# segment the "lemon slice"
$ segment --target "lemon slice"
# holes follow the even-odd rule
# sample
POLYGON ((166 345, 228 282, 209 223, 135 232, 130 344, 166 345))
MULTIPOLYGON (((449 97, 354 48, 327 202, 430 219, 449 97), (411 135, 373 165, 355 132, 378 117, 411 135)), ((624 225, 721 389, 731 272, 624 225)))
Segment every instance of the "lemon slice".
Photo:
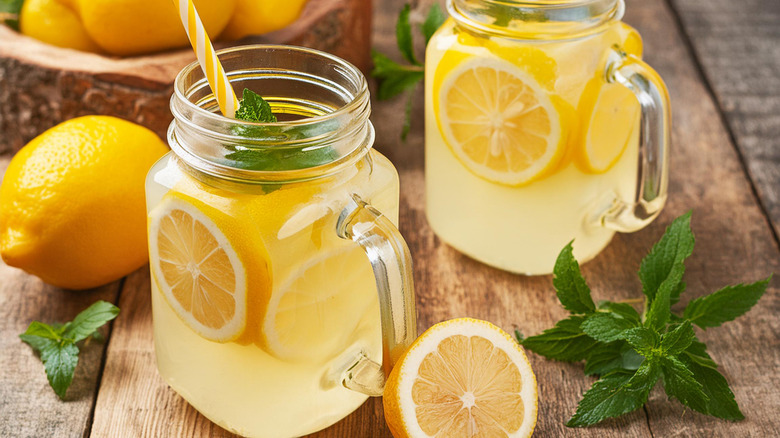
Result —
POLYGON ((387 423, 395 438, 462 437, 529 437, 533 433, 537 415, 537 391, 535 377, 523 350, 508 334, 488 322, 467 318, 461 318, 436 324, 418 338, 401 358, 391 373, 384 394, 384 406, 387 423))
POLYGON ((434 84, 434 107, 439 127, 445 141, 459 160, 474 174, 492 182, 515 186, 527 184, 556 164, 565 149, 566 136, 556 106, 534 77, 511 62, 495 58, 471 57, 450 70, 440 84, 434 84))
POLYGON ((303 360, 326 359, 342 352, 351 342, 356 330, 373 305, 378 319, 378 299, 371 267, 365 254, 361 248, 349 244, 344 246, 324 249, 298 267, 293 268, 288 276, 274 289, 263 324, 263 333, 267 349, 276 357, 286 360, 303 360))
POLYGON ((605 173, 616 164, 626 149, 629 143, 636 140, 639 126, 640 106, 634 94, 624 86, 605 82, 600 76, 590 80, 580 100, 578 113, 583 116, 583 130, 580 150, 576 162, 579 168, 587 173, 605 173))
POLYGON ((215 211, 205 212, 192 203, 176 196, 168 196, 150 213, 150 262, 153 275, 161 292, 178 315, 188 326, 206 339, 223 342, 237 338, 245 328, 246 319, 247 272, 232 243, 210 217, 221 213, 215 211))

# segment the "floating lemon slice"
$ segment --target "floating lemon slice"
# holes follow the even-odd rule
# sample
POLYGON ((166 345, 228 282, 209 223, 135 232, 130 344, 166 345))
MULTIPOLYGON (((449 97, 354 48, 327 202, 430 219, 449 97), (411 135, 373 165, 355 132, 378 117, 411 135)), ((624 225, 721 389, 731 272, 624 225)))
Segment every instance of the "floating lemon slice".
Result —
POLYGON ((533 76, 512 63, 501 59, 472 57, 462 62, 447 73, 440 84, 434 83, 434 107, 439 127, 445 141, 459 160, 473 173, 492 182, 515 186, 526 184, 545 174, 547 170, 555 165, 562 155, 565 148, 566 137, 556 103, 542 88, 533 76))
POLYGON ((178 315, 188 326, 203 337, 212 341, 225 342, 237 338, 243 331, 246 325, 247 271, 234 245, 225 233, 226 225, 218 226, 214 219, 225 215, 205 205, 196 206, 194 202, 174 195, 169 195, 150 213, 150 262, 153 275, 161 292, 178 315))
POLYGON ((580 169, 588 173, 605 173, 616 164, 630 143, 636 140, 639 128, 640 106, 634 94, 624 86, 605 82, 601 77, 596 77, 589 82, 580 100, 578 113, 582 115, 582 122, 583 130, 580 149, 576 162, 580 169))
POLYGON ((537 416, 537 391, 535 377, 523 350, 508 334, 488 322, 467 318, 462 318, 443 322, 432 327, 416 340, 395 366, 388 380, 384 395, 384 406, 387 423, 395 437, 427 438, 432 437, 529 437, 533 433, 537 416))
POLYGON ((374 306, 378 318, 378 299, 375 282, 369 262, 362 249, 351 244, 323 249, 317 255, 291 270, 290 274, 274 289, 263 324, 263 333, 266 346, 270 353, 279 358, 287 360, 302 360, 325 359, 340 353, 350 344, 361 321, 374 306))

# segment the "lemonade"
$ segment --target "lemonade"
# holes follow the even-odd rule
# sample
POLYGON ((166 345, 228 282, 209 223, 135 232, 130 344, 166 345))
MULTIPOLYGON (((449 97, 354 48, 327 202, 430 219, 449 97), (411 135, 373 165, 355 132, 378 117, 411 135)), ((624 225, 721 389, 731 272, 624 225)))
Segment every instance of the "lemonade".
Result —
POLYGON ((367 117, 370 110, 366 81, 355 67, 323 53, 301 48, 255 46, 225 52, 227 70, 241 70, 240 84, 262 92, 279 121, 262 125, 237 121, 214 114, 216 103, 195 63, 180 73, 172 106, 175 119, 168 136, 172 152, 155 164, 146 181, 155 350, 159 372, 166 382, 202 414, 226 429, 248 437, 281 438, 305 435, 333 424, 360 406, 368 396, 381 394, 385 375, 383 369, 414 339, 415 322, 408 250, 394 225, 398 218, 399 190, 398 175, 389 160, 371 149, 375 133, 367 117), (261 52, 263 68, 247 65, 261 52), (307 64, 308 71, 294 70, 307 64))
MULTIPOLYGON (((368 396, 343 388, 339 372, 361 350, 378 363, 382 358, 379 312, 375 281, 368 259, 357 244, 338 238, 334 232, 340 207, 327 199, 327 193, 339 190, 359 192, 397 221, 397 180, 389 161, 373 151, 374 174, 364 167, 351 178, 322 187, 281 189, 268 194, 257 193, 258 188, 244 187, 243 194, 226 188, 201 187, 167 158, 158 163, 151 172, 162 184, 173 183, 170 190, 155 182, 149 195, 150 215, 153 221, 159 206, 165 207, 166 200, 203 190, 199 198, 230 205, 228 215, 247 228, 242 232, 249 241, 256 232, 259 257, 270 258, 270 290, 247 294, 247 307, 267 307, 263 320, 232 341, 220 342, 204 338, 177 314, 160 289, 156 276, 152 284, 155 343, 159 371, 169 384, 202 413, 224 428, 246 436, 281 437, 302 435, 328 426, 362 404, 368 396), (329 203, 326 215, 307 214, 311 207, 329 203)), ((247 266, 247 270, 263 268, 247 266)))
POLYGON ((426 101, 426 211, 430 224, 439 237, 463 253, 491 265, 517 273, 532 275, 551 273, 558 251, 573 239, 575 255, 581 263, 592 258, 607 245, 616 230, 631 231, 649 223, 665 200, 665 176, 658 181, 662 188, 650 215, 634 220, 627 214, 634 206, 642 179, 638 170, 642 109, 633 91, 623 85, 607 81, 605 71, 611 56, 641 57, 641 39, 633 28, 613 19, 582 34, 543 28, 559 25, 544 17, 534 24, 532 12, 494 27, 478 27, 476 20, 485 20, 485 15, 469 16, 470 6, 489 2, 455 0, 450 11, 455 14, 433 37, 427 46, 425 91, 426 101), (608 224, 611 215, 623 217, 608 224))

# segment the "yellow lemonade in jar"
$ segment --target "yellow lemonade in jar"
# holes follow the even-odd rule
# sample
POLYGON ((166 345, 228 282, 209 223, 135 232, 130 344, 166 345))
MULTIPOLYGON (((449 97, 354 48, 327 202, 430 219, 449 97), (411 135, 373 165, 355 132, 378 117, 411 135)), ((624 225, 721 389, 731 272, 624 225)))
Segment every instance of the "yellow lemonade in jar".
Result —
POLYGON ((384 156, 370 149, 373 138, 365 81, 355 68, 345 63, 342 70, 354 75, 353 82, 313 93, 322 83, 312 83, 304 98, 285 86, 307 73, 322 75, 323 84, 335 76, 293 70, 296 62, 323 63, 334 62, 318 51, 259 46, 232 50, 228 55, 244 51, 279 64, 276 70, 249 73, 242 57, 230 57, 225 67, 244 70, 241 80, 262 90, 280 122, 263 125, 246 124, 214 114, 216 104, 205 83, 186 79, 199 73, 195 64, 181 73, 176 86, 187 92, 175 95, 172 104, 175 120, 168 135, 172 151, 152 168, 146 181, 155 350, 159 372, 169 385, 202 414, 224 428, 247 437, 283 438, 305 435, 331 425, 357 408, 370 396, 380 393, 383 380, 380 364, 389 360, 383 348, 402 349, 381 330, 391 307, 401 325, 414 323, 413 308, 403 308, 412 299, 406 245, 401 245, 398 261, 387 256, 385 236, 402 242, 393 224, 398 220, 399 185, 396 170, 384 156), (405 302, 390 306, 389 290, 405 302), (384 277, 377 274, 375 263, 381 263, 384 277))
POLYGON ((459 20, 449 19, 427 45, 425 90, 426 210, 429 223, 440 238, 462 252, 487 264, 518 273, 532 275, 551 273, 558 252, 573 239, 575 256, 582 262, 590 259, 608 244, 617 228, 622 231, 646 224, 648 217, 611 228, 604 226, 604 217, 624 201, 637 198, 642 108, 634 92, 623 84, 607 82, 605 70, 612 56, 641 57, 642 40, 634 29, 613 19, 586 33, 570 35, 561 29, 551 30, 544 27, 556 24, 544 19, 528 24, 536 16, 527 11, 506 22, 478 27, 468 15, 470 5, 487 2, 450 1, 450 11, 459 20), (542 32, 564 33, 553 37, 542 32))

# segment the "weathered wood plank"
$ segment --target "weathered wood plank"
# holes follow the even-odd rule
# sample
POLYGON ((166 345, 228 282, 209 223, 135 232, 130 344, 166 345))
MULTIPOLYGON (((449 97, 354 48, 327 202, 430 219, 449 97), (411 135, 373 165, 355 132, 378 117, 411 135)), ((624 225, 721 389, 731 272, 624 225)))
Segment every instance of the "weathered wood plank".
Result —
POLYGON ((776 235, 780 233, 780 3, 776 0, 670 0, 684 25, 684 31, 690 39, 696 55, 726 118, 731 131, 758 193, 771 219, 776 235))
MULTIPOLYGON (((780 267, 780 255, 714 107, 662 0, 647 2, 629 0, 627 21, 640 29, 646 40, 648 59, 657 68, 672 89, 675 120, 671 202, 662 216, 648 229, 632 235, 618 235, 606 251, 583 269, 597 298, 624 299, 640 296, 636 271, 640 260, 673 217, 693 207, 695 229, 699 244, 687 271, 692 297, 732 282, 754 280, 780 267)), ((565 315, 555 298, 549 277, 523 277, 488 268, 452 250, 431 233, 424 215, 422 131, 422 95, 415 102, 414 118, 417 123, 406 145, 399 142, 403 101, 374 103, 378 149, 390 157, 399 169, 402 184, 401 227, 414 255, 420 331, 448 317, 471 316, 490 320, 510 331, 515 325, 527 334, 537 333, 565 315)), ((724 329, 712 329, 701 337, 709 342, 713 356, 720 361, 749 420, 734 425, 687 412, 681 421, 682 410, 667 401, 661 390, 653 393, 647 414, 642 410, 599 427, 573 430, 562 426, 593 379, 583 378, 581 366, 551 362, 530 354, 539 381, 540 411, 536 437, 580 436, 585 437, 637 437, 685 435, 718 434, 737 436, 771 436, 778 396, 771 393, 779 381, 777 366, 759 369, 759 364, 778 364, 777 320, 774 316, 780 308, 776 286, 750 316, 724 329)), ((156 373, 152 350, 148 274, 142 270, 127 279, 120 303, 125 315, 116 322, 96 408, 93 435, 226 437, 233 436, 211 424, 168 389, 156 373)), ((314 436, 318 438, 352 436, 391 437, 384 423, 380 399, 375 398, 341 422, 314 436)), ((374 23, 375 45, 390 53, 394 50, 393 24, 402 1, 378 2, 374 23)))
MULTIPOLYGON (((697 237, 697 248, 689 262, 686 277, 690 288, 682 301, 708 293, 728 284, 757 281, 780 268, 780 254, 767 222, 754 197, 726 128, 721 123, 716 103, 712 99, 677 26, 671 10, 666 7, 651 7, 651 3, 663 5, 662 1, 651 2, 631 1, 628 5, 626 20, 638 27, 646 42, 646 60, 660 72, 669 86, 674 116, 671 193, 670 204, 658 222, 667 223, 672 214, 694 208, 693 227, 697 237)), ((647 407, 650 428, 655 436, 721 436, 780 436, 775 414, 780 404, 780 395, 776 390, 780 381, 780 336, 780 321, 775 317, 780 309, 776 281, 761 303, 747 316, 723 327, 698 332, 726 376, 747 419, 738 423, 731 423, 684 410, 681 404, 668 402, 664 393, 657 389, 647 407)), ((761 114, 745 114, 745 123, 760 123, 761 114)), ((703 12, 721 1, 698 2, 703 12)), ((779 51, 765 55, 780 63, 779 51)), ((660 224, 654 224, 648 232, 660 233, 660 224)), ((716 56, 720 59, 729 55, 719 52, 716 56)), ((743 8, 745 2, 733 3, 743 8)), ((741 15, 730 20, 742 20, 741 15)), ((637 238, 648 235, 643 231, 637 238)))
MULTIPOLYGON (((101 368, 105 343, 92 341, 81 349, 78 366, 65 402, 60 400, 49 386, 42 363, 30 347, 19 339, 18 335, 24 331, 32 320, 47 322, 63 322, 71 320, 75 315, 98 299, 114 302, 117 296, 118 283, 87 291, 66 291, 50 286, 20 270, 10 267, 0 261, 0 371, 0 437, 76 437, 85 435, 91 423, 91 411, 95 400, 97 383, 101 368)), ((10 157, 0 156, 0 176, 4 172, 10 157)))

